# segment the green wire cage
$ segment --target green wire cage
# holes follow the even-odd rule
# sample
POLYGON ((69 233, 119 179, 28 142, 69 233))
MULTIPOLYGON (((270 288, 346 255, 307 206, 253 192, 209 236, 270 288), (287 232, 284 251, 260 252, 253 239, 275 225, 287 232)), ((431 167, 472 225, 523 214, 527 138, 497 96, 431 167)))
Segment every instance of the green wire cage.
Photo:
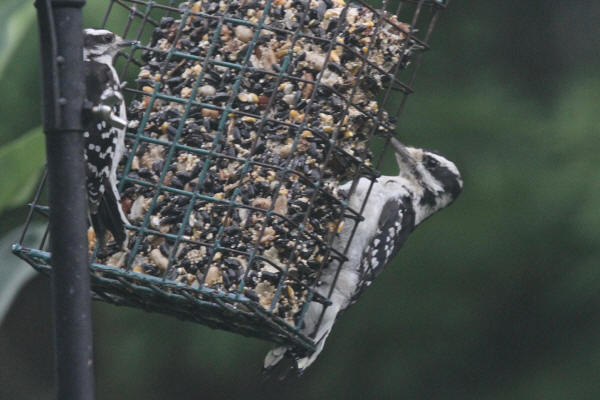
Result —
MULTIPOLYGON (((302 329, 303 314, 312 300, 327 305, 328 299, 314 292, 322 270, 334 259, 339 267, 345 259, 344 251, 331 246, 346 219, 360 223, 362 210, 347 207, 354 185, 344 192, 338 186, 364 178, 377 179, 387 139, 394 134, 396 120, 412 87, 420 62, 440 12, 447 7, 448 1, 425 0, 368 2, 335 0, 210 0, 194 2, 129 0, 110 0, 101 26, 136 42, 115 61, 125 88, 128 112, 127 151, 119 170, 121 204, 129 219, 127 248, 120 248, 112 242, 99 249, 93 231, 89 232, 92 292, 95 299, 164 314, 310 351, 315 343, 302 329), (386 111, 393 96, 398 106, 386 111)), ((31 204, 24 233, 12 251, 40 272, 51 274, 46 233, 40 243, 29 243, 24 239, 31 224, 46 220, 44 176, 31 204)))

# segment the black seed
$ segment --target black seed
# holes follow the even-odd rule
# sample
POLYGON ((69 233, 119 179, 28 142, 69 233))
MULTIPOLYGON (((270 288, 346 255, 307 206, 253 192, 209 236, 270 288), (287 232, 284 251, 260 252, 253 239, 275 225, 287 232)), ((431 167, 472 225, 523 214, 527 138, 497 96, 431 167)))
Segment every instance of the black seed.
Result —
POLYGON ((227 269, 227 274, 232 282, 234 282, 238 280, 238 272, 237 274, 236 270, 230 269, 228 271, 227 269))
POLYGON ((175 269, 171 269, 167 274, 167 279, 171 280, 175 280, 177 277, 177 271, 175 269))
POLYGON ((322 21, 326 10, 327 10, 328 6, 325 1, 320 1, 314 13, 319 21, 322 21))
POLYGON ((225 265, 226 265, 231 268, 239 269, 241 266, 241 264, 237 259, 233 258, 226 258, 224 261, 225 265))
POLYGON ((152 169, 155 175, 161 175, 163 167, 164 167, 164 161, 160 160, 159 161, 155 161, 152 165, 152 169))
POLYGON ((145 273, 147 273, 153 275, 158 275, 159 271, 161 271, 155 266, 150 264, 144 263, 142 263, 142 267, 145 273))
POLYGON ((175 76, 166 80, 167 85, 171 86, 172 87, 180 84, 185 81, 183 77, 179 76, 175 76))
POLYGON ((230 97, 231 96, 227 93, 223 92, 217 92, 213 97, 213 101, 216 103, 224 102, 228 100, 230 97))
POLYGON ((263 140, 259 140, 256 145, 254 149, 253 154, 260 154, 264 152, 266 148, 266 142, 263 140))
POLYGON ((162 243, 159 247, 160 252, 166 257, 169 257, 170 251, 166 243, 162 243))
POLYGON ((261 271, 260 276, 263 279, 272 283, 277 284, 279 280, 279 274, 266 271, 261 271))
POLYGON ((223 280, 225 287, 228 288, 231 286, 231 282, 228 275, 229 274, 223 273, 222 272, 221 276, 223 280))
POLYGON ((333 62, 329 62, 328 65, 328 69, 334 72, 339 75, 342 75, 344 71, 343 70, 342 66, 338 64, 333 62))
POLYGON ((172 176, 170 180, 170 182, 169 186, 173 187, 174 188, 179 189, 183 188, 184 184, 177 176, 172 176))
POLYGON ((174 18, 170 17, 162 17, 160 21, 160 28, 164 29, 170 27, 174 20, 174 18))
POLYGON ((244 291, 244 295, 248 298, 253 301, 258 302, 259 300, 258 296, 254 290, 250 289, 245 289, 244 291))
POLYGON ((167 127, 167 131, 170 139, 173 139, 177 132, 177 128, 176 127, 172 125, 168 125, 167 127))
POLYGON ((140 168, 137 172, 140 177, 147 179, 152 179, 154 175, 148 168, 140 168))
POLYGON ((167 216, 161 219, 160 218, 159 224, 162 226, 168 225, 180 221, 180 216, 178 215, 174 215, 170 216, 167 216))
POLYGON ((179 195, 175 197, 174 201, 176 205, 180 206, 188 204, 190 199, 188 196, 183 195, 179 195))

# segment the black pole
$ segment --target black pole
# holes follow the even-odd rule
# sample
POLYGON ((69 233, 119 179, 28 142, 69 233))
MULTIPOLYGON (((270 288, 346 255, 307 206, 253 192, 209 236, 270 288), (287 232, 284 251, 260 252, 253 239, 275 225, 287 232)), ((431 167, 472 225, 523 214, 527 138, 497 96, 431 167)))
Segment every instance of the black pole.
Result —
POLYGON ((52 273, 52 298, 53 302, 58 400, 94 400, 94 391, 90 282, 88 263, 87 226, 86 170, 83 155, 83 142, 81 113, 85 93, 82 48, 83 44, 81 7, 85 4, 85 0, 37 0, 41 56, 44 109, 44 129, 46 137, 50 215, 50 242, 52 273))

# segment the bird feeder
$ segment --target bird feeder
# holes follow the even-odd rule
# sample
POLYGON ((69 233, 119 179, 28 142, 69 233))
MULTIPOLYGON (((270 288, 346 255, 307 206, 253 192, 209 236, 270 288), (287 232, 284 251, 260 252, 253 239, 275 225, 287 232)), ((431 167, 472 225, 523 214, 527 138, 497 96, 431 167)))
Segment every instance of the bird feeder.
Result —
MULTIPOLYGON (((315 349, 313 340, 302 331, 304 313, 312 300, 327 305, 330 300, 314 292, 321 273, 331 260, 345 261, 345 250, 331 247, 346 218, 360 222, 364 206, 354 210, 347 205, 352 191, 340 191, 339 185, 366 177, 374 181, 379 175, 383 151, 413 85, 415 75, 440 12, 449 1, 419 0, 369 2, 337 0, 210 0, 194 2, 129 0, 111 0, 100 26, 136 42, 119 59, 116 66, 123 82, 128 114, 127 153, 119 169, 121 204, 129 220, 127 245, 124 249, 109 240, 100 248, 93 231, 88 231, 92 298, 110 303, 134 307, 307 350, 315 349), (392 97, 397 109, 388 109, 392 97)), ((46 235, 40 243, 28 243, 21 239, 12 250, 41 273, 52 273, 46 235)), ((46 219, 45 176, 31 204, 25 231, 34 220, 46 219)))

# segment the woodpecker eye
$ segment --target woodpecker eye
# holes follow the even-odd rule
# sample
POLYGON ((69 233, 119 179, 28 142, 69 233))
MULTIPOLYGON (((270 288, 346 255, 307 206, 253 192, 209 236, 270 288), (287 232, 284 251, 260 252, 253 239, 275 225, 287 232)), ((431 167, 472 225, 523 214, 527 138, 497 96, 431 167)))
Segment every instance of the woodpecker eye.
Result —
POLYGON ((113 35, 104 35, 103 40, 107 44, 112 42, 113 40, 113 35))
POLYGON ((439 161, 436 159, 432 157, 427 157, 427 158, 425 161, 425 167, 428 169, 434 169, 440 165, 439 161))

